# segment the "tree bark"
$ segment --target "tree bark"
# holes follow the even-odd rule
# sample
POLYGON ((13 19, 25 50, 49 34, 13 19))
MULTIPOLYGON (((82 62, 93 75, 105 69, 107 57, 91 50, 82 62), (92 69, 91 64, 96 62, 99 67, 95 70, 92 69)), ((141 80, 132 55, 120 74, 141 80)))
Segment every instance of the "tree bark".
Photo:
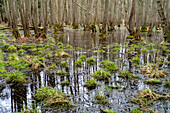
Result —
POLYGON ((103 28, 103 33, 106 33, 106 29, 108 17, 108 13, 109 5, 109 0, 105 0, 105 8, 103 21, 103 25, 102 30, 103 28))
POLYGON ((133 20, 135 13, 135 0, 133 0, 132 3, 132 7, 130 15, 128 24, 129 24, 128 30, 131 36, 134 35, 134 27, 133 20))
POLYGON ((11 15, 12 21, 12 32, 16 39, 20 38, 20 34, 17 26, 17 18, 16 14, 17 16, 15 6, 15 1, 11 0, 9 0, 10 4, 11 15))

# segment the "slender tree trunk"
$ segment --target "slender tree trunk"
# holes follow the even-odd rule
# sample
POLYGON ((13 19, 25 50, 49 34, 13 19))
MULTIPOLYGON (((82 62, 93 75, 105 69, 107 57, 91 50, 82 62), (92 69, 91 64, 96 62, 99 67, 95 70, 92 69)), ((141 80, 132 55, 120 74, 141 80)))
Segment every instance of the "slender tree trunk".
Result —
POLYGON ((102 26, 103 30, 103 33, 106 33, 106 29, 108 17, 108 13, 109 5, 109 0, 105 0, 105 8, 103 22, 103 28, 102 26))
POLYGON ((135 0, 133 0, 132 3, 132 7, 129 19, 129 23, 128 21, 129 25, 128 30, 131 36, 134 35, 134 27, 133 20, 135 13, 135 0))
POLYGON ((139 0, 135 3, 137 4, 137 9, 136 7, 137 11, 137 14, 136 12, 137 17, 136 22, 136 29, 135 38, 137 39, 141 39, 141 35, 140 31, 141 19, 140 21, 141 17, 141 12, 142 8, 141 10, 141 4, 140 0, 139 0))
POLYGON ((13 31, 12 29, 13 35, 14 35, 16 39, 20 38, 20 34, 17 26, 17 15, 15 7, 15 0, 13 1, 14 0, 9 0, 10 4, 11 13, 12 23, 12 27, 13 31))
POLYGON ((39 36, 38 25, 38 0, 34 0, 34 10, 33 23, 35 36, 37 38, 39 38, 40 34, 39 36))
POLYGON ((48 5, 49 1, 48 0, 44 0, 44 4, 45 2, 44 7, 45 5, 44 10, 45 10, 44 15, 44 31, 45 35, 47 35, 48 23, 48 5))
POLYGON ((163 7, 161 3, 162 0, 157 0, 158 10, 159 15, 161 19, 163 31, 165 40, 165 42, 168 37, 168 42, 170 42, 170 25, 168 25, 167 18, 165 17, 165 13, 163 7))
POLYGON ((29 28, 29 8, 30 0, 26 0, 25 3, 25 20, 26 32, 26 36, 28 37, 32 36, 31 35, 29 28))

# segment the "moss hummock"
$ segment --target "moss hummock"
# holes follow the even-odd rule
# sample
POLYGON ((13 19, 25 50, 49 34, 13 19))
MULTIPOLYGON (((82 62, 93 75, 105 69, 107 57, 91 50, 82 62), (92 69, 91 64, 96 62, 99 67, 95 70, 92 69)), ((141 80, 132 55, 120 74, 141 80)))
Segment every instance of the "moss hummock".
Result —
POLYGON ((98 85, 96 80, 92 79, 90 79, 86 81, 84 85, 86 87, 91 90, 91 89, 95 89, 98 85))
POLYGON ((158 65, 154 64, 150 64, 147 66, 143 66, 141 69, 141 70, 143 73, 148 75, 152 78, 162 78, 166 77, 166 72, 158 69, 158 65))
POLYGON ((109 79, 112 75, 109 73, 111 72, 99 70, 97 71, 92 75, 91 76, 98 80, 104 80, 108 81, 109 79))
POLYGON ((10 73, 0 74, 0 77, 6 77, 7 78, 7 82, 10 83, 26 83, 27 81, 25 76, 23 72, 18 71, 10 73))
POLYGON ((143 81, 147 84, 154 84, 152 85, 157 84, 161 84, 162 83, 160 79, 152 78, 149 79, 145 81, 143 81))
POLYGON ((101 61, 101 67, 102 67, 108 70, 109 71, 113 71, 114 72, 119 70, 119 68, 115 62, 112 62, 108 60, 103 60, 105 61, 101 61))
POLYGON ((67 95, 65 95, 58 90, 52 89, 54 88, 47 87, 43 87, 38 90, 36 92, 34 96, 34 98, 38 101, 42 102, 44 105, 44 106, 51 107, 55 107, 59 109, 63 109, 68 107, 72 107, 72 105, 68 98, 65 96, 67 95))
POLYGON ((97 103, 100 104, 108 104, 109 102, 110 101, 106 99, 106 96, 101 95, 98 93, 94 98, 97 103))
POLYGON ((133 74, 129 71, 127 70, 122 71, 120 73, 120 77, 127 78, 125 79, 134 78, 139 78, 139 76, 133 74))
POLYGON ((148 105, 154 101, 161 99, 170 99, 170 95, 168 94, 160 95, 150 89, 144 89, 140 91, 139 92, 136 96, 135 94, 135 97, 131 98, 131 101, 135 103, 145 105, 143 106, 148 105))

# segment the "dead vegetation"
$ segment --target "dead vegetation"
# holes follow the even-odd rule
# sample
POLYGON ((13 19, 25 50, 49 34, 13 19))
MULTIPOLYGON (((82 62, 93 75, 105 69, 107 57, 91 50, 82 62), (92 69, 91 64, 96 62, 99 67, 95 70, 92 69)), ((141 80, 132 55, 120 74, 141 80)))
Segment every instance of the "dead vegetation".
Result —
POLYGON ((154 64, 150 64, 146 66, 143 66, 141 69, 142 73, 148 75, 152 78, 162 78, 166 77, 166 72, 158 69, 158 65, 154 64))

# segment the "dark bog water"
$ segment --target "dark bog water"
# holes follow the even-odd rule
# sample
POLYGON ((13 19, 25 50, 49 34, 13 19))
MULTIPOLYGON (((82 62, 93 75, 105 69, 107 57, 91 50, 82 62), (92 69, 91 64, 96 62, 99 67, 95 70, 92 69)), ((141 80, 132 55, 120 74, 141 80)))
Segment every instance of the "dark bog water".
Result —
MULTIPOLYGON (((64 70, 68 73, 63 75, 58 75, 52 72, 47 70, 43 70, 39 73, 40 72, 29 72, 29 80, 32 81, 28 84, 13 85, 9 84, 1 85, 0 94, 0 113, 8 113, 13 112, 20 111, 26 106, 31 109, 34 105, 40 111, 52 112, 56 112, 81 113, 81 112, 88 113, 101 113, 100 109, 104 108, 108 108, 119 113, 125 113, 130 112, 131 109, 136 108, 140 108, 141 106, 130 102, 130 97, 136 94, 143 89, 150 88, 160 93, 169 93, 169 88, 164 88, 165 80, 168 77, 161 79, 163 83, 160 85, 148 85, 143 82, 143 80, 147 79, 147 76, 141 74, 140 69, 133 66, 130 60, 131 55, 129 54, 129 50, 122 44, 127 41, 125 37, 128 35, 126 31, 122 29, 118 29, 117 31, 109 35, 106 40, 101 40, 97 34, 92 34, 89 32, 78 31, 74 31, 66 30, 64 34, 59 34, 56 36, 52 34, 51 36, 55 38, 60 35, 60 41, 64 43, 69 44, 73 46, 74 50, 65 50, 72 56, 69 58, 53 60, 52 58, 50 61, 53 62, 67 61, 69 67, 63 68, 58 64, 56 68, 64 70), (59 89, 64 93, 68 95, 72 103, 76 105, 74 108, 62 111, 62 110, 53 109, 45 108, 41 109, 40 104, 33 99, 33 95, 35 94, 36 90, 45 86, 49 86, 55 89, 59 89), (93 90, 88 90, 84 85, 86 80, 96 71, 102 69, 100 66, 100 62, 107 59, 117 63, 121 70, 113 74, 112 72, 112 76, 108 83, 97 81, 102 85, 93 90), (96 61, 94 66, 89 66, 85 63, 81 68, 76 68, 74 62, 82 55, 86 55, 88 59, 88 57, 94 57, 96 61), (131 72, 140 76, 140 79, 129 79, 129 80, 118 77, 119 73, 122 70, 130 70, 131 72), (102 95, 106 95, 108 100, 109 100, 109 104, 103 105, 96 103, 94 98, 98 92, 102 95), (61 81, 65 81, 68 80, 71 84, 68 86, 60 86, 61 81), (106 86, 108 85, 112 85, 120 87, 119 89, 111 89, 106 86), (113 48, 116 44, 120 44, 120 50, 116 50, 113 48), (95 51, 97 50, 102 50, 105 52, 95 51)), ((142 53, 136 49, 132 51, 134 51, 134 55, 139 54, 140 58, 140 65, 152 63, 155 63, 157 58, 162 55, 161 51, 157 53, 151 52, 146 53, 142 53)), ((163 100, 154 102, 148 107, 158 112, 165 113, 169 112, 170 105, 169 100, 163 100)), ((161 33, 155 33, 153 37, 147 37, 146 34, 143 34, 143 38, 148 39, 152 43, 160 43, 163 39, 161 33)), ((163 65, 161 68, 168 71, 167 65, 163 65)), ((164 57, 168 60, 168 55, 164 57)))

